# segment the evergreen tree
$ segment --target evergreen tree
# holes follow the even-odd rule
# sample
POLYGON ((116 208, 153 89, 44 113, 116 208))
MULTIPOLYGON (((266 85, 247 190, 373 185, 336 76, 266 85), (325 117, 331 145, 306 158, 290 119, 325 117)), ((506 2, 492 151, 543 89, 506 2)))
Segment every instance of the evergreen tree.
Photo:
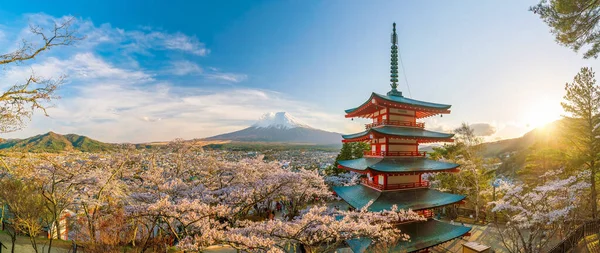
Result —
POLYGON ((531 146, 528 151, 529 151, 525 159, 525 167, 517 171, 517 174, 522 182, 537 182, 540 178, 545 179, 541 176, 548 171, 557 170, 565 165, 563 151, 559 147, 548 145, 548 143, 544 143, 538 142, 531 146))
POLYGON ((335 164, 336 168, 338 164, 338 161, 343 160, 348 160, 352 159, 353 155, 352 148, 352 143, 343 143, 343 145, 339 153, 336 158, 335 164))
POLYGON ((362 158, 364 154, 364 151, 370 150, 370 144, 362 142, 355 142, 351 143, 344 143, 339 153, 336 158, 334 165, 326 169, 326 175, 336 175, 347 172, 346 170, 340 169, 337 168, 339 164, 338 161, 345 160, 350 160, 355 159, 362 158))
POLYGON ((584 58, 597 57, 600 52, 600 29, 599 25, 600 19, 600 1, 580 0, 543 0, 538 4, 529 9, 539 15, 542 20, 551 28, 551 32, 555 35, 556 41, 560 44, 568 47, 577 52, 584 46, 589 46, 589 49, 584 53, 584 58))
POLYGON ((583 67, 575 77, 572 83, 566 83, 565 87, 566 93, 564 100, 561 104, 567 115, 565 115, 565 125, 564 136, 570 147, 568 155, 569 160, 577 167, 581 166, 591 172, 589 180, 591 193, 590 198, 592 218, 597 218, 597 201, 596 178, 598 171, 600 147, 600 139, 598 139, 600 132, 599 123, 600 125, 600 90, 596 84, 595 75, 591 68, 583 67))

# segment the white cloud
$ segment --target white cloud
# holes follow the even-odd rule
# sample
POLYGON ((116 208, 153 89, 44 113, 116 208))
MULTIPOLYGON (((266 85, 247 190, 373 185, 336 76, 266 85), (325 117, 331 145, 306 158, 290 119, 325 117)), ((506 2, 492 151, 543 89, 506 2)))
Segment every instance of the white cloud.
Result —
MULTIPOLYGON (((228 72, 214 67, 203 68, 198 63, 185 59, 171 62, 167 68, 156 70, 144 70, 135 59, 156 50, 163 50, 184 52, 188 55, 205 55, 210 52, 197 38, 177 32, 173 33, 145 28, 129 31, 113 27, 109 24, 94 25, 90 20, 78 19, 76 29, 87 38, 68 50, 48 52, 26 65, 9 65, 0 72, 0 89, 25 81, 32 71, 43 77, 54 77, 67 74, 67 82, 58 92, 63 98, 54 102, 54 106, 47 110, 51 117, 45 117, 37 112, 27 128, 17 132, 3 135, 3 138, 26 137, 50 131, 83 134, 103 141, 114 142, 139 142, 169 140, 176 138, 201 138, 241 129, 250 125, 264 113, 272 111, 286 111, 313 127, 346 133, 361 131, 364 126, 344 118, 342 114, 322 112, 318 106, 301 102, 274 91, 235 87, 217 90, 206 90, 193 85, 194 80, 180 83, 162 81, 163 75, 195 75, 217 82, 240 82, 248 78, 245 74, 228 72), (126 57, 120 57, 118 62, 112 63, 95 51, 100 48, 108 50, 118 50, 126 57)), ((27 16, 30 22, 46 26, 58 19, 64 20, 70 16, 56 18, 41 13, 27 16)), ((9 37, 21 38, 30 36, 26 27, 18 34, 10 34, 9 37)))
POLYGON ((189 52, 196 55, 203 56, 208 53, 208 49, 205 48, 203 44, 199 42, 197 38, 193 37, 186 36, 185 34, 179 33, 169 35, 169 38, 161 38, 164 42, 165 48, 170 49, 185 51, 189 52))
MULTIPOLYGON (((342 115, 324 113, 314 106, 293 100, 280 93, 264 90, 241 88, 232 88, 224 90, 208 90, 184 88, 169 82, 162 82, 140 69, 127 69, 117 67, 92 54, 81 53, 64 60, 49 57, 33 66, 38 71, 48 74, 66 72, 69 76, 68 91, 75 92, 55 102, 56 106, 48 110, 50 118, 37 114, 28 128, 15 133, 8 134, 2 137, 25 137, 49 131, 84 134, 103 141, 114 142, 139 142, 169 140, 176 138, 184 138, 188 139, 206 137, 230 131, 242 129, 250 125, 264 113, 271 111, 286 111, 312 126, 330 130, 342 127, 354 128, 342 115)), ((0 76, 0 80, 6 80, 28 73, 20 67, 15 66, 7 70, 4 76, 0 76)))
POLYGON ((145 52, 150 49, 172 50, 185 52, 199 56, 206 56, 210 51, 195 37, 191 37, 179 32, 173 33, 168 33, 161 31, 127 31, 118 29, 121 41, 127 45, 127 47, 133 51, 140 52, 145 52))
POLYGON ((92 79, 97 81, 101 80, 124 81, 131 83, 138 83, 152 81, 153 79, 152 75, 146 73, 138 70, 128 70, 115 67, 96 56, 91 53, 78 53, 66 60, 62 60, 52 57, 46 58, 43 62, 34 64, 27 66, 13 66, 0 73, 3 74, 0 78, 0 88, 6 89, 9 86, 20 82, 24 82, 33 72, 38 76, 45 78, 57 77, 61 75, 66 75, 71 81, 76 80, 88 80, 92 79))
POLYGON ((474 134, 478 136, 491 136, 496 133, 496 127, 488 123, 477 123, 473 124, 470 124, 470 127, 474 130, 474 134))
MULTIPOLYGON (((206 56, 210 51, 196 36, 189 36, 180 32, 176 32, 172 33, 146 27, 140 30, 127 30, 113 27, 107 23, 96 26, 90 19, 77 19, 72 28, 77 31, 80 35, 85 36, 85 40, 78 43, 78 48, 91 48, 103 44, 109 44, 118 45, 118 49, 125 53, 129 52, 145 54, 150 54, 152 50, 162 50, 179 51, 198 56, 206 56)), ((70 16, 55 17, 42 13, 28 14, 26 16, 30 23, 38 25, 41 27, 48 29, 56 22, 60 22, 74 17, 70 16)), ((29 32, 29 27, 23 29, 19 38, 30 38, 33 36, 29 32)))
POLYGON ((241 82, 247 79, 247 75, 243 74, 225 73, 207 73, 205 76, 210 79, 226 81, 230 82, 234 82, 236 83, 241 82))
POLYGON ((188 75, 196 75, 201 74, 203 73, 203 69, 197 64, 190 61, 185 60, 181 60, 179 61, 175 61, 171 62, 171 66, 168 69, 168 73, 181 76, 188 75))
POLYGON ((180 60, 176 61, 172 61, 166 71, 167 74, 170 74, 180 76, 194 75, 196 76, 200 75, 208 79, 221 81, 233 83, 238 83, 247 80, 248 76, 244 74, 228 73, 222 72, 218 69, 213 67, 208 67, 206 71, 201 67, 197 64, 191 61, 185 60, 180 60))

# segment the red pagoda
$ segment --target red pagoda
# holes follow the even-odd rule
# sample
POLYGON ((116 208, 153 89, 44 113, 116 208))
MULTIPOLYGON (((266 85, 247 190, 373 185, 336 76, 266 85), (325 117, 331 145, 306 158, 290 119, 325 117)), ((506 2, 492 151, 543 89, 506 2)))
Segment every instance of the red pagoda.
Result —
MULTIPOLYGON (((346 110, 346 118, 369 118, 373 122, 365 125, 366 130, 362 132, 343 136, 343 142, 368 142, 371 146, 371 150, 366 152, 363 158, 351 160, 338 161, 340 168, 366 175, 359 185, 335 187, 335 192, 354 208, 360 209, 371 203, 366 209, 374 212, 391 209, 394 204, 401 209, 411 209, 424 215, 429 220, 406 223, 399 225, 401 231, 408 234, 412 240, 405 242, 400 242, 392 251, 421 252, 440 244, 468 234, 471 228, 449 224, 434 219, 434 209, 459 203, 464 200, 464 196, 446 193, 430 188, 429 182, 422 179, 424 173, 458 172, 458 164, 432 160, 427 158, 426 152, 419 151, 419 143, 452 142, 453 134, 425 130, 425 125, 417 120, 441 114, 449 114, 451 105, 426 102, 405 97, 398 89, 398 52, 396 28, 394 23, 391 52, 391 90, 385 95, 372 93, 368 100, 358 107, 346 110)), ((370 239, 348 240, 349 246, 356 252, 369 251, 370 239)))

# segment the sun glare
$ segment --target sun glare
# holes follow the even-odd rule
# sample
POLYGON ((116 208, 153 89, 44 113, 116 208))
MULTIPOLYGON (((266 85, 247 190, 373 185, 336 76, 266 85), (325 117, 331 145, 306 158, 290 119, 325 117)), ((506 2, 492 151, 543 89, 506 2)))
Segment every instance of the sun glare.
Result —
POLYGON ((527 128, 531 129, 535 128, 542 127, 547 124, 560 119, 562 111, 559 102, 547 100, 537 100, 523 111, 522 121, 527 128))

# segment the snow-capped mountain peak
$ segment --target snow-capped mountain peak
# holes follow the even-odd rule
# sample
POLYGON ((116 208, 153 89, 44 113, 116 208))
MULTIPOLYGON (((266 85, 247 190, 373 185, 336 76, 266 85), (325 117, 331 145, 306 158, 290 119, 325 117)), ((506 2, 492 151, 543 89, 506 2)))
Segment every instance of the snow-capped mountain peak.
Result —
POLYGON ((300 127, 307 128, 311 128, 311 127, 303 123, 299 120, 295 118, 290 114, 286 112, 270 112, 261 116, 257 122, 251 126, 257 128, 271 128, 286 129, 290 129, 300 127))

